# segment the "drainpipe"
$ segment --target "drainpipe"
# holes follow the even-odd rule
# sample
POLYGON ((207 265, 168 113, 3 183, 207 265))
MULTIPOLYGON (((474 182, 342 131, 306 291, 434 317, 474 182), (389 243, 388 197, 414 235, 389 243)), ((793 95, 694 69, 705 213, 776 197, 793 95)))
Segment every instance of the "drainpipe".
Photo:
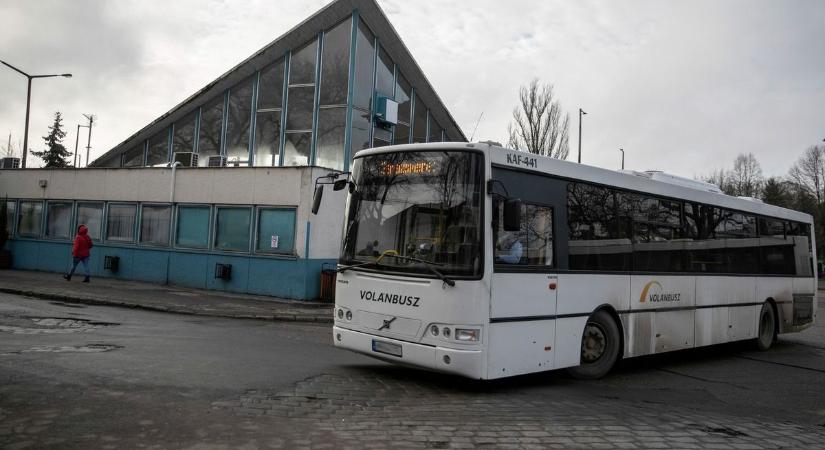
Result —
POLYGON ((174 198, 176 182, 176 168, 182 165, 180 161, 175 162, 170 164, 172 171, 170 190, 170 201, 169 199, 170 204, 174 203, 174 198))

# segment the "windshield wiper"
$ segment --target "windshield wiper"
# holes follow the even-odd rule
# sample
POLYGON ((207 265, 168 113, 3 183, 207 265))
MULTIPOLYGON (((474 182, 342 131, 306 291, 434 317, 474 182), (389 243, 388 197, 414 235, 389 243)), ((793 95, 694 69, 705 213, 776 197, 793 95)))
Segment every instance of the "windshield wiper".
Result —
POLYGON ((381 256, 391 257, 421 263, 434 274, 446 284, 451 287, 455 286, 455 281, 445 275, 435 268, 434 266, 440 266, 440 264, 435 263, 421 259, 413 257, 400 255, 391 253, 386 254, 381 256))
POLYGON ((381 265, 376 262, 370 261, 365 261, 367 262, 362 262, 355 264, 347 265, 343 265, 337 268, 335 272, 341 273, 353 268, 355 268, 371 264, 381 265))

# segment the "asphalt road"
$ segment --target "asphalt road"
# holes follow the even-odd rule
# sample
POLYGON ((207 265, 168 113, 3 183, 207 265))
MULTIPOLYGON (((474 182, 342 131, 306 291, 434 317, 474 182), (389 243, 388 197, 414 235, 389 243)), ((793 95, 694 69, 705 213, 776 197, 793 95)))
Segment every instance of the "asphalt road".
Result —
POLYGON ((625 361, 606 379, 587 382, 572 380, 562 370, 492 382, 478 382, 398 367, 333 348, 328 325, 279 323, 186 316, 107 307, 71 305, 0 294, 0 448, 379 448, 400 447, 433 448, 825 448, 825 329, 821 326, 798 335, 784 335, 772 351, 756 353, 747 342, 625 361))

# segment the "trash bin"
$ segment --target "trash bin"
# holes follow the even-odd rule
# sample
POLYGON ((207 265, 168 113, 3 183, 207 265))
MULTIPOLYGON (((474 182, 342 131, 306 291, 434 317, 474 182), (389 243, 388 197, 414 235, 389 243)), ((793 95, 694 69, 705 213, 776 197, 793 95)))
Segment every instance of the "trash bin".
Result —
POLYGON ((333 303, 335 300, 335 292, 336 276, 337 274, 335 264, 331 263, 323 263, 321 272, 320 297, 322 301, 333 303))

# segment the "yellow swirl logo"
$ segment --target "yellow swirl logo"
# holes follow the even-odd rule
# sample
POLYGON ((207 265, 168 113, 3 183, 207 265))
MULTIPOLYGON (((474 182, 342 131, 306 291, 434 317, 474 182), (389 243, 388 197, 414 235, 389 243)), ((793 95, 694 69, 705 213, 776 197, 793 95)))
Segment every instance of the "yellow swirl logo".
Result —
POLYGON ((654 280, 647 283, 642 290, 639 300, 640 303, 644 303, 648 301, 657 303, 660 302, 676 302, 680 301, 680 293, 676 292, 665 292, 661 284, 657 281, 654 280))

